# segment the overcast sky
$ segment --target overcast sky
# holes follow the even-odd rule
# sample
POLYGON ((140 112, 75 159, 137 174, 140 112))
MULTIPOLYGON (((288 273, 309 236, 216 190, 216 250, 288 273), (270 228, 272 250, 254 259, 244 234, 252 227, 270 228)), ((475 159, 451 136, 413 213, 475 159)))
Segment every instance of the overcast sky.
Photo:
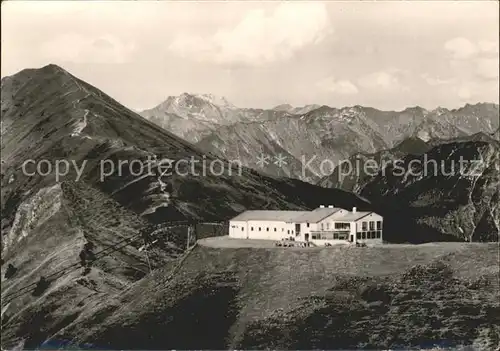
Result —
POLYGON ((40 67, 49 63, 56 63, 78 77, 96 86, 127 106, 137 110, 154 107, 168 96, 185 92, 221 95, 240 107, 271 107, 285 102, 299 107, 310 102, 338 107, 357 104, 385 109, 398 109, 418 105, 428 108, 439 106, 450 108, 481 101, 498 102, 499 52, 499 6, 497 1, 379 2, 222 2, 94 1, 90 2, 2 1, 1 76, 13 74, 24 68, 40 67))

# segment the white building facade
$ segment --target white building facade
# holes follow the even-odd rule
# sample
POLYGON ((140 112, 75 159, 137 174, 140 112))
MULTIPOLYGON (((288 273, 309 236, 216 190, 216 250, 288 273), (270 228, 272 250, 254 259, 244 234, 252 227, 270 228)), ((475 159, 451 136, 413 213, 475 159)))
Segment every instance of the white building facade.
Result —
POLYGON ((383 217, 373 212, 359 211, 355 208, 350 211, 336 207, 331 206, 322 206, 312 211, 245 211, 231 220, 229 226, 229 234, 230 238, 251 239, 280 240, 284 239, 311 243, 319 246, 354 243, 378 244, 383 242, 383 217))

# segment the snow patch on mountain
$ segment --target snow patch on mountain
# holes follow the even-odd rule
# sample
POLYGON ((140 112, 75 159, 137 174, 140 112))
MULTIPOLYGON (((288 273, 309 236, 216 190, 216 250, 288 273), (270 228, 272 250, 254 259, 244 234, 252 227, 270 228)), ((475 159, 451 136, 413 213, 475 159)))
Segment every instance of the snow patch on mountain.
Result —
POLYGON ((200 95, 195 95, 195 96, 208 102, 215 105, 228 108, 237 108, 235 105, 228 101, 225 97, 217 96, 216 96, 212 94, 202 94, 200 95))

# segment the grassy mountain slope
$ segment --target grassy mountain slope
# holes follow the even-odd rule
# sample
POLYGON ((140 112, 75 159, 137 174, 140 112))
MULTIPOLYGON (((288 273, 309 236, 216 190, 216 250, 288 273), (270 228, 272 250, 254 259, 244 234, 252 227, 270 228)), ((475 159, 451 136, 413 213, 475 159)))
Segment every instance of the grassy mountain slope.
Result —
MULTIPOLYGON (((218 249, 199 246, 186 258, 171 280, 166 280, 173 266, 166 267, 134 285, 126 292, 102 302, 89 313, 81 314, 64 329, 51 335, 48 345, 91 345, 95 348, 188 349, 211 348, 263 349, 268 348, 293 349, 372 348, 378 349, 440 346, 457 347, 463 345, 474 345, 481 350, 493 349, 499 343, 498 315, 496 246, 492 244, 472 244, 444 243, 415 246, 318 250, 254 249, 218 249)), ((17 318, 24 320, 30 317, 25 314, 17 318)))

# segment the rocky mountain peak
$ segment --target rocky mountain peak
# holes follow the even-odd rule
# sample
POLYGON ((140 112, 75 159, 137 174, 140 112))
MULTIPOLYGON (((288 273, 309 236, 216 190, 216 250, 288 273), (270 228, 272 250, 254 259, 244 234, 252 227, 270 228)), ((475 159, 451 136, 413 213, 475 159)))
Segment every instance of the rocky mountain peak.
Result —
POLYGON ((416 115, 426 115, 429 113, 426 109, 419 106, 415 106, 413 107, 409 107, 405 108, 402 112, 404 113, 408 113, 416 115))
POLYGON ((289 112, 295 108, 292 105, 288 104, 281 104, 272 108, 272 110, 279 111, 284 111, 289 112))
POLYGON ((444 114, 448 114, 450 111, 446 108, 442 107, 438 107, 433 110, 430 112, 437 116, 444 115, 444 114))
POLYGON ((178 96, 169 96, 167 99, 169 102, 177 104, 186 108, 198 107, 204 104, 209 104, 213 105, 217 107, 233 109, 231 108, 238 108, 230 102, 229 102, 227 98, 207 93, 208 94, 197 94, 185 92, 178 96))
POLYGON ((218 96, 211 94, 203 94, 199 95, 195 95, 198 97, 208 102, 217 106, 229 108, 236 108, 236 106, 229 101, 228 100, 228 99, 222 96, 218 96))

